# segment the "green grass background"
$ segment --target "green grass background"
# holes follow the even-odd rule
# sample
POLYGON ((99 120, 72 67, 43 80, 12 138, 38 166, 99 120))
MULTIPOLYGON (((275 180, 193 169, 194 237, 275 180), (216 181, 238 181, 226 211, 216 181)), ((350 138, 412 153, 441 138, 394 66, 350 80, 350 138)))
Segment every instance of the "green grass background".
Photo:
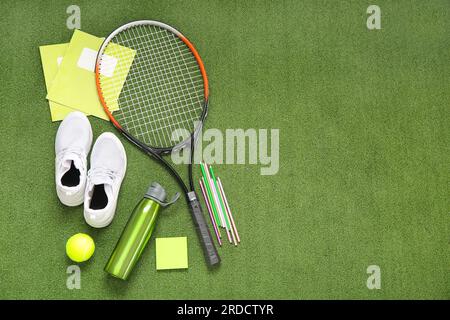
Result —
MULTIPOLYGON (((373 1, 78 1, 2 1, 0 64, 2 82, 0 88, 0 166, 0 298, 51 299, 226 299, 241 298, 258 299, 395 298, 450 299, 449 206, 450 1, 375 1, 382 9, 382 30, 370 31, 366 28, 366 9, 373 1), (128 171, 122 186, 116 216, 111 227, 96 231, 84 223, 81 207, 65 208, 56 198, 54 182, 54 137, 59 123, 51 123, 38 49, 40 45, 68 42, 73 31, 66 29, 66 8, 74 3, 81 7, 81 30, 102 37, 120 25, 135 19, 155 19, 171 24, 183 32, 196 46, 203 59, 210 78, 211 102, 206 128, 280 128, 280 170, 276 176, 260 176, 258 165, 216 165, 216 172, 224 181, 243 242, 238 248, 227 245, 219 249, 223 262, 218 270, 208 271, 185 203, 181 201, 161 215, 153 237, 188 236, 189 270, 161 272, 155 270, 155 243, 150 242, 129 282, 122 282, 105 275, 103 268, 134 206, 140 199, 150 181, 159 181, 173 193, 177 186, 159 166, 123 139, 128 157, 128 171), (67 290, 66 285, 66 267, 72 264, 65 256, 64 249, 67 238, 76 232, 87 232, 94 237, 97 247, 93 260, 82 265, 81 290, 67 290), (381 266, 382 290, 368 290, 366 268, 371 264, 381 266)), ((114 130, 112 124, 90 117, 95 135, 114 130)))

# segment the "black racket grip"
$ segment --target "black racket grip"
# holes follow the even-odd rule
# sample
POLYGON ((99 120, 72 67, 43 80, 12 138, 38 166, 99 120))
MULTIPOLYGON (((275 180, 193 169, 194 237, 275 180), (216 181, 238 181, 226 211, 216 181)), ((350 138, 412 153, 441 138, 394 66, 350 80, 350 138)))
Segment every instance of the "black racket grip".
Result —
POLYGON ((205 257, 209 266, 214 266, 220 264, 220 258, 218 254, 217 250, 214 244, 210 231, 203 214, 202 209, 195 193, 196 192, 191 192, 188 194, 189 198, 189 203, 191 212, 194 222, 196 230, 201 242, 205 257))

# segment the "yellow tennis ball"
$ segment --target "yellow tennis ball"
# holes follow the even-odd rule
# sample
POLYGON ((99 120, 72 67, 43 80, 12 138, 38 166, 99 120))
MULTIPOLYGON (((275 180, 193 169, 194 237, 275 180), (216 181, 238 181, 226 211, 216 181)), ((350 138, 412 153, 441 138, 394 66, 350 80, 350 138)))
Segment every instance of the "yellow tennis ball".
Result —
POLYGON ((95 249, 95 245, 93 239, 89 235, 82 233, 78 233, 69 238, 66 244, 66 253, 69 258, 75 262, 83 262, 88 260, 93 254, 95 249))

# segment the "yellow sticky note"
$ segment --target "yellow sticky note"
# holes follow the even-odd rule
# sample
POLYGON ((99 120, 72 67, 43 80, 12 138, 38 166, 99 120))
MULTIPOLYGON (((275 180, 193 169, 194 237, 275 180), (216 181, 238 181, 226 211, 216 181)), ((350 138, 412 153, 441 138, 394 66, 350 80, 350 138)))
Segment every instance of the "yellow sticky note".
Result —
MULTIPOLYGON (((41 46, 39 47, 43 69, 44 76, 47 92, 51 86, 54 79, 57 75, 60 63, 61 63, 69 45, 68 42, 64 44, 60 44, 41 46)), ((57 103, 52 101, 49 101, 50 112, 52 121, 59 121, 64 119, 66 115, 75 110, 68 107, 57 103)))
MULTIPOLYGON (((90 35, 79 30, 75 30, 69 45, 59 68, 59 70, 48 92, 47 97, 50 101, 66 106, 103 119, 108 120, 108 116, 105 113, 98 97, 95 80, 95 63, 98 50, 102 44, 103 40, 94 36, 90 35)), ((101 73, 107 77, 113 77, 122 79, 122 85, 125 80, 135 55, 135 51, 128 48, 120 47, 128 53, 125 58, 117 56, 108 56, 108 59, 112 61, 112 67, 107 70, 106 74, 101 73), (121 72, 116 72, 116 70, 121 70, 121 72)), ((122 87, 115 89, 115 94, 119 95, 122 87)), ((110 111, 117 110, 117 105, 110 106, 110 111)))
POLYGON ((156 266, 157 270, 178 269, 183 269, 188 268, 187 237, 170 237, 168 238, 156 238, 156 266))

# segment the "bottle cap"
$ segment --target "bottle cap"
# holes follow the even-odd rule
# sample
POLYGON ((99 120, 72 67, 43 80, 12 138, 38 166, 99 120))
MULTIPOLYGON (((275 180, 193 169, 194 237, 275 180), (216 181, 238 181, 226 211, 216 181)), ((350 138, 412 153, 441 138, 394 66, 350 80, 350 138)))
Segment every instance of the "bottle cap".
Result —
POLYGON ((148 198, 153 200, 157 202, 161 205, 163 206, 167 206, 173 203, 179 198, 180 194, 176 193, 172 199, 168 202, 166 202, 166 200, 167 194, 165 190, 160 184, 156 182, 152 182, 147 191, 144 198, 148 198))
POLYGON ((160 184, 156 182, 152 182, 147 191, 145 195, 146 198, 150 198, 153 199, 158 202, 165 202, 167 194, 165 190, 160 184))

